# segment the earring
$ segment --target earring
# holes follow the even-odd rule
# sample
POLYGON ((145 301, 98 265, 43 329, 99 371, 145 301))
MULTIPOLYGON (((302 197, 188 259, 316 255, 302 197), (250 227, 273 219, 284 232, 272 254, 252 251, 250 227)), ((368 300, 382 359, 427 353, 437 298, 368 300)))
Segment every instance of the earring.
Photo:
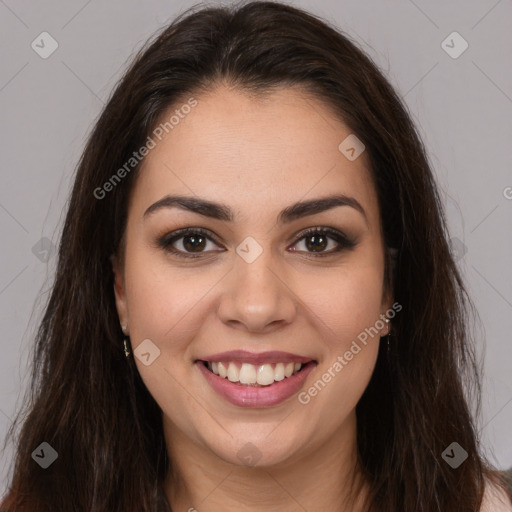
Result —
POLYGON ((129 358, 130 354, 130 351, 128 347, 128 343, 129 337, 126 331, 127 331, 127 324, 121 324, 121 328, 125 336, 123 337, 124 351, 126 358, 129 358))
POLYGON ((387 350, 388 356, 389 356, 391 349, 390 344, 391 328, 390 321, 387 317, 385 320, 387 325, 388 325, 388 332, 386 336, 387 340, 387 350))
POLYGON ((131 353, 128 348, 128 336, 123 337, 124 351, 126 358, 130 358, 129 357, 131 353))

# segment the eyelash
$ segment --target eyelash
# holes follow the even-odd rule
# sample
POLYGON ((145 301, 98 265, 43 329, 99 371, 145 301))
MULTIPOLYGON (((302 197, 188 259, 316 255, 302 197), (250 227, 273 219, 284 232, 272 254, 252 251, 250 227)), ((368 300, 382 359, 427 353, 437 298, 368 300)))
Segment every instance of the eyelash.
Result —
MULTIPOLYGON (((183 252, 172 247, 174 242, 189 235, 197 234, 202 235, 219 246, 220 244, 216 238, 210 231, 202 228, 184 228, 165 235, 159 239, 157 243, 159 247, 179 257, 193 259, 202 257, 208 252, 196 253, 197 254, 183 252)), ((313 228, 309 228, 299 234, 293 243, 295 245, 304 238, 315 234, 322 235, 326 235, 338 243, 338 248, 325 252, 307 252, 308 255, 313 256, 313 258, 329 256, 340 252, 345 249, 351 249, 358 244, 354 241, 350 239, 340 231, 331 228, 319 227, 313 228)))

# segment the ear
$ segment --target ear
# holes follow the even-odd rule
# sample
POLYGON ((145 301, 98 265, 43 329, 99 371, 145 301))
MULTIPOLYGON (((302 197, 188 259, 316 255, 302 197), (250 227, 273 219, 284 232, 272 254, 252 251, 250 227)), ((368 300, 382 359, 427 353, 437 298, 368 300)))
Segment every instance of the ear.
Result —
POLYGON ((117 312, 121 326, 127 326, 123 331, 128 335, 128 330, 129 322, 124 279, 123 271, 116 256, 113 253, 110 258, 114 275, 114 292, 117 312))
POLYGON ((391 330, 391 325, 392 321, 390 317, 385 313, 390 310, 393 311, 393 302, 392 298, 382 303, 382 306, 380 318, 385 321, 385 326, 381 330, 380 335, 381 337, 385 336, 389 334, 391 330))
POLYGON ((383 315, 388 309, 392 308, 394 302, 393 295, 393 290, 391 290, 389 286, 386 286, 383 292, 382 300, 381 305, 383 315))

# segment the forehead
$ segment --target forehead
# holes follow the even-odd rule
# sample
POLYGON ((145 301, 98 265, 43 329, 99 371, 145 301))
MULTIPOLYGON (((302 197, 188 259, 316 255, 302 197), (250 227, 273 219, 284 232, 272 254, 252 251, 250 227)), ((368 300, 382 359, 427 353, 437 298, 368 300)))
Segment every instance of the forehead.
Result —
MULTIPOLYGON (((201 197, 228 204, 244 218, 261 217, 263 209, 270 214, 294 202, 338 192, 355 197, 364 207, 371 223, 378 222, 378 206, 365 152, 351 162, 338 147, 352 132, 324 103, 302 91, 291 88, 280 89, 264 97, 254 97, 237 90, 220 87, 204 95, 194 97, 198 104, 190 109, 183 109, 174 119, 175 124, 149 152, 144 161, 133 192, 132 210, 141 216, 148 206, 167 194, 182 194, 201 197)), ((181 109, 178 102, 163 117, 164 122, 181 109)))

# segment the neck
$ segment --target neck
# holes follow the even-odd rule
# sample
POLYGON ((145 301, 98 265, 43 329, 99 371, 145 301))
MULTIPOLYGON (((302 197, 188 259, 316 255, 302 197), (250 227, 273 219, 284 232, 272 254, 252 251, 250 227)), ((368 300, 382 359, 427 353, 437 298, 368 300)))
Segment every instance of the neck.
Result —
POLYGON ((255 512, 290 512, 298 510, 344 512, 356 512, 362 509, 362 502, 367 486, 357 464, 356 426, 354 414, 326 441, 319 445, 302 450, 291 458, 272 465, 248 467, 236 465, 225 461, 203 445, 195 443, 177 428, 164 420, 165 433, 172 470, 168 474, 165 485, 165 491, 173 512, 180 511, 216 512, 221 509, 226 512, 237 511, 244 507, 255 512))

